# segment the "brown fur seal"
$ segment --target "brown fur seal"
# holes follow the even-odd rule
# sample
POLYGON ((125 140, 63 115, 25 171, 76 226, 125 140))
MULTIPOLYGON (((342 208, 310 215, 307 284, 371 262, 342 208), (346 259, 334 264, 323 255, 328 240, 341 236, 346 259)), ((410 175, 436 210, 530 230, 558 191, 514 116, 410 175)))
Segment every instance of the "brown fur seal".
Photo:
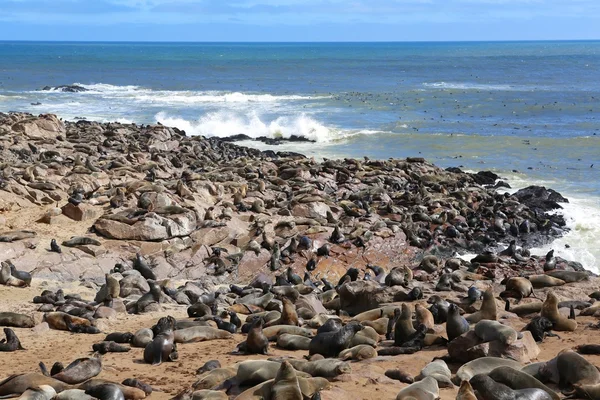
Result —
POLYGON ((428 377, 432 377, 438 382, 438 386, 444 388, 453 388, 454 386, 451 380, 451 372, 446 363, 442 359, 437 359, 428 364, 422 369, 420 373, 415 379, 416 381, 420 381, 428 377))
POLYGON ((514 390, 535 388, 540 389, 548 393, 553 400, 559 400, 559 395, 551 389, 532 376, 524 372, 505 366, 503 367, 499 367, 490 372, 488 376, 497 382, 506 385, 514 390))
POLYGON ((352 347, 363 344, 369 345, 375 348, 380 340, 380 335, 372 327, 366 326, 354 335, 350 342, 349 347, 352 347))
POLYGON ((541 302, 535 302, 523 304, 516 306, 511 306, 507 299, 506 304, 505 311, 513 313, 519 315, 517 316, 522 316, 537 313, 541 311, 543 303, 541 302))
POLYGON ((386 370, 385 372, 385 376, 391 379, 397 380, 404 383, 411 384, 415 381, 414 380, 412 376, 406 372, 399 369, 394 369, 392 370, 386 370))
POLYGON ((22 346, 18 338, 12 329, 8 328, 4 328, 4 332, 6 337, 6 341, 0 341, 0 352, 12 352, 18 350, 26 350, 22 346))
POLYGON ((289 362, 283 361, 272 386, 271 391, 271 400, 303 400, 303 395, 299 385, 298 379, 296 375, 296 372, 289 362))
POLYGON ((294 305, 286 296, 282 298, 283 307, 280 320, 282 325, 290 325, 297 326, 299 325, 298 320, 298 315, 296 309, 294 305))
POLYGON ((340 352, 338 357, 342 360, 353 360, 360 361, 368 359, 377 357, 377 351, 372 346, 366 345, 358 345, 340 352))
POLYGON ((86 381, 98 375, 102 370, 102 362, 100 357, 93 357, 89 358, 81 358, 74 361, 61 371, 58 373, 51 376, 53 378, 72 385, 78 384, 86 381))
POLYGON ((473 389, 469 381, 466 380, 461 383, 456 399, 457 400, 478 400, 474 393, 473 389))
MULTIPOLYGON (((250 360, 239 363, 238 365, 236 377, 236 381, 243 386, 255 385, 275 378, 281 366, 281 362, 268 360, 250 360)), ((310 375, 301 371, 298 376, 305 377, 310 377, 310 375)))
POLYGON ((289 325, 275 325, 269 327, 263 328, 263 334, 271 341, 276 341, 279 335, 285 334, 289 334, 302 336, 309 337, 313 337, 313 333, 312 330, 295 326, 289 325))
POLYGON ((218 386, 227 380, 232 378, 236 376, 238 369, 238 365, 225 368, 217 368, 206 372, 202 374, 196 382, 192 385, 194 389, 209 389, 214 388, 218 386))
POLYGON ((125 399, 130 400, 141 400, 147 397, 144 391, 140 389, 124 385, 98 378, 94 378, 87 381, 79 385, 78 388, 84 390, 89 394, 88 392, 93 393, 94 388, 99 386, 101 387, 105 385, 113 385, 117 387, 123 395, 125 399))
POLYGON ((470 323, 476 323, 482 320, 497 320, 497 309, 492 287, 490 287, 484 292, 482 304, 480 310, 466 317, 466 320, 470 323))
POLYGON ((508 359, 493 357, 482 357, 466 363, 461 366, 456 373, 455 377, 453 380, 455 384, 460 385, 461 382, 465 380, 469 380, 477 374, 486 374, 498 367, 507 366, 517 369, 521 369, 521 364, 516 361, 508 359))
POLYGON ((238 351, 249 354, 268 354, 269 341, 262 331, 263 321, 260 317, 259 319, 255 320, 248 334, 246 341, 238 345, 238 351))
POLYGON ((311 338, 306 337, 304 336, 287 334, 283 334, 278 336, 277 341, 277 346, 284 349, 289 350, 308 350, 310 345, 311 338))
MULTIPOLYGON (((596 367, 579 354, 571 350, 563 350, 557 355, 555 364, 559 377, 559 386, 562 387, 574 385, 593 385, 600 384, 600 373, 596 367)), ((540 369, 539 373, 543 379, 554 373, 550 370, 555 366, 550 360, 545 366, 540 369)))
POLYGON ((69 323, 77 326, 90 327, 92 323, 88 320, 83 318, 72 316, 63 312, 51 312, 44 315, 44 321, 47 322, 51 329, 61 330, 68 331, 69 329, 68 327, 69 323))
POLYGON ((311 341, 309 348, 309 355, 320 354, 326 357, 337 357, 341 351, 348 348, 354 335, 364 327, 357 322, 353 321, 343 327, 338 331, 321 333, 316 335, 311 341))
POLYGON ((191 343, 211 340, 220 339, 228 339, 233 337, 231 333, 221 329, 217 329, 209 326, 192 326, 192 327, 174 330, 174 339, 175 343, 191 343))
POLYGON ((540 275, 530 275, 526 278, 528 278, 532 284, 534 288, 540 288, 560 286, 564 285, 566 282, 562 280, 545 274, 540 275))
POLYGON ((309 361, 297 359, 290 359, 288 360, 297 371, 301 371, 309 374, 314 377, 332 378, 342 374, 348 373, 352 370, 348 362, 337 359, 320 359, 309 361))
POLYGON ((69 385, 63 382, 53 378, 44 376, 44 375, 37 373, 27 373, 23 374, 12 375, 0 382, 0 396, 5 396, 13 394, 22 394, 28 389, 38 387, 42 385, 47 385, 53 387, 58 392, 68 389, 69 385))
POLYGON ((561 315, 558 310, 558 299, 554 293, 550 292, 547 296, 546 300, 544 301, 540 315, 547 318, 552 322, 554 326, 554 330, 559 331, 574 331, 577 327, 578 324, 575 320, 569 319, 561 315))
MULTIPOLYGON (((301 392, 304 397, 309 399, 316 393, 322 390, 326 390, 332 386, 326 378, 297 378, 301 392)), ((274 381, 273 379, 260 384, 245 391, 235 398, 238 400, 254 400, 271 399, 271 391, 274 381)))
POLYGON ((76 236, 67 241, 63 241, 61 245, 68 247, 73 247, 81 245, 87 245, 100 246, 101 244, 99 241, 92 238, 86 237, 78 237, 76 236))
POLYGON ((23 287, 29 285, 25 281, 17 278, 13 276, 11 270, 10 265, 3 262, 0 268, 0 284, 8 286, 19 287, 23 287))
POLYGON ((173 331, 175 326, 175 318, 168 316, 160 319, 157 324, 157 331, 158 333, 150 343, 144 348, 144 361, 149 364, 155 365, 159 365, 164 361, 175 361, 178 357, 177 348, 174 339, 173 331))
POLYGON ((434 330, 434 319, 432 313, 426 308, 419 304, 415 305, 415 306, 416 324, 413 326, 418 326, 421 324, 425 325, 429 330, 434 330))
POLYGON ((420 381, 412 384, 402 389, 397 395, 396 400, 435 400, 439 398, 439 388, 438 383, 433 377, 428 377, 420 381))
POLYGON ((522 277, 510 277, 506 282, 506 287, 505 291, 501 292, 499 296, 503 299, 510 298, 517 298, 517 304, 524 298, 529 296, 534 295, 532 282, 526 278, 522 277))
POLYGON ((475 334, 484 342, 489 342, 497 340, 506 345, 509 345, 515 342, 518 338, 519 334, 511 327, 500 323, 496 321, 486 320, 481 320, 475 325, 474 330, 475 334))
POLYGON ((364 326, 373 328, 377 333, 381 335, 385 335, 387 332, 388 327, 389 323, 389 318, 380 318, 374 321, 370 321, 368 320, 361 323, 364 326))
POLYGON ((394 344, 397 346, 402 346, 416 331, 413 325, 412 318, 412 309, 406 304, 402 304, 402 310, 401 314, 399 318, 395 324, 394 337, 394 344))
POLYGON ((589 280, 589 272, 578 271, 556 270, 552 271, 546 272, 546 274, 555 278, 562 280, 567 283, 580 282, 580 281, 589 280))
POLYGON ((25 391, 21 396, 16 399, 20 400, 50 400, 54 399, 57 393, 51 386, 45 385, 41 385, 36 388, 31 388, 25 391))

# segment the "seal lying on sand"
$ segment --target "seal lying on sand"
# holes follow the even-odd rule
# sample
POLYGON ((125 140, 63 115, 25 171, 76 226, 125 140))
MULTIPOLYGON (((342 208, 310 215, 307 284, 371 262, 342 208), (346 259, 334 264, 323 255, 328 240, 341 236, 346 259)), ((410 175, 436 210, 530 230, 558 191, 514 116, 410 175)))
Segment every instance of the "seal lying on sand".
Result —
POLYGON ((174 336, 173 332, 175 324, 175 318, 168 316, 170 317, 164 317, 159 320, 156 327, 158 333, 150 343, 144 348, 144 362, 154 365, 158 365, 165 361, 175 361, 178 357, 177 348, 174 340, 174 336))
POLYGON ((22 346, 18 338, 12 329, 8 328, 4 328, 4 332, 7 340, 2 339, 0 342, 0 352, 12 352, 18 350, 26 350, 22 346))

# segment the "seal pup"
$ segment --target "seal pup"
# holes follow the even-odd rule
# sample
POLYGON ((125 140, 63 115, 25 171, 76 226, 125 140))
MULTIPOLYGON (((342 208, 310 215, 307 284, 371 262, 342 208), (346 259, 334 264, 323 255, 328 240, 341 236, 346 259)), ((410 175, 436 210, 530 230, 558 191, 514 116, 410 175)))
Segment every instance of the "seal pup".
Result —
POLYGON ((552 271, 552 270, 556 269, 556 263, 557 265, 556 259, 554 256, 554 250, 552 249, 547 253, 545 257, 545 261, 543 267, 544 272, 552 271))
POLYGON ((465 380, 461 383, 459 390, 457 394, 456 400, 478 400, 474 393, 473 389, 469 381, 465 380))
POLYGON ((529 331, 536 342, 542 342, 547 337, 558 337, 560 340, 560 336, 556 334, 551 332, 553 324, 547 317, 537 316, 528 323, 524 329, 529 331))
POLYGON ((174 330, 176 322, 174 318, 170 316, 160 318, 156 326, 156 330, 155 335, 151 342, 146 345, 143 356, 145 364, 159 365, 164 361, 174 361, 178 359, 178 354, 176 345, 174 341, 174 330))
POLYGON ((62 253, 62 251, 60 247, 57 243, 55 239, 52 239, 50 245, 50 250, 51 252, 62 253))
POLYGON ((99 399, 106 400, 125 400, 125 397, 121 389, 116 384, 104 383, 106 384, 95 385, 86 390, 85 394, 92 396, 99 399))

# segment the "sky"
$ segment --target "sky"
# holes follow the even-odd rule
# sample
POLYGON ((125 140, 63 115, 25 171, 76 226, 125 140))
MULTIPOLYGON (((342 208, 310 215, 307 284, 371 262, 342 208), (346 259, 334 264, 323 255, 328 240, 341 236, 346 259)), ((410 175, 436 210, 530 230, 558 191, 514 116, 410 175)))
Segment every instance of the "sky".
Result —
POLYGON ((0 0, 0 40, 135 41, 419 41, 506 40, 587 40, 600 39, 600 0, 0 0))

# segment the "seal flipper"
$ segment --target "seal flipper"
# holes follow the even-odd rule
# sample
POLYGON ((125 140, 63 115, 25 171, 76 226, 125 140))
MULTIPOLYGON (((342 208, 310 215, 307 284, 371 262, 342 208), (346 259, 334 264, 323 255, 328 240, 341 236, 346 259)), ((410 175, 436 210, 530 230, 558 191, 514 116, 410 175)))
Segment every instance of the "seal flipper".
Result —
POLYGON ((573 305, 570 306, 570 310, 569 317, 567 318, 574 320, 576 319, 575 311, 573 305))
POLYGON ((40 362, 39 365, 41 372, 44 376, 50 377, 50 374, 47 368, 43 362, 40 362))
POLYGON ((50 376, 53 376, 61 372, 65 369, 62 363, 60 362, 55 362, 50 372, 50 376))
POLYGON ((505 302, 505 310, 506 312, 510 312, 510 303, 508 299, 506 299, 505 302))

